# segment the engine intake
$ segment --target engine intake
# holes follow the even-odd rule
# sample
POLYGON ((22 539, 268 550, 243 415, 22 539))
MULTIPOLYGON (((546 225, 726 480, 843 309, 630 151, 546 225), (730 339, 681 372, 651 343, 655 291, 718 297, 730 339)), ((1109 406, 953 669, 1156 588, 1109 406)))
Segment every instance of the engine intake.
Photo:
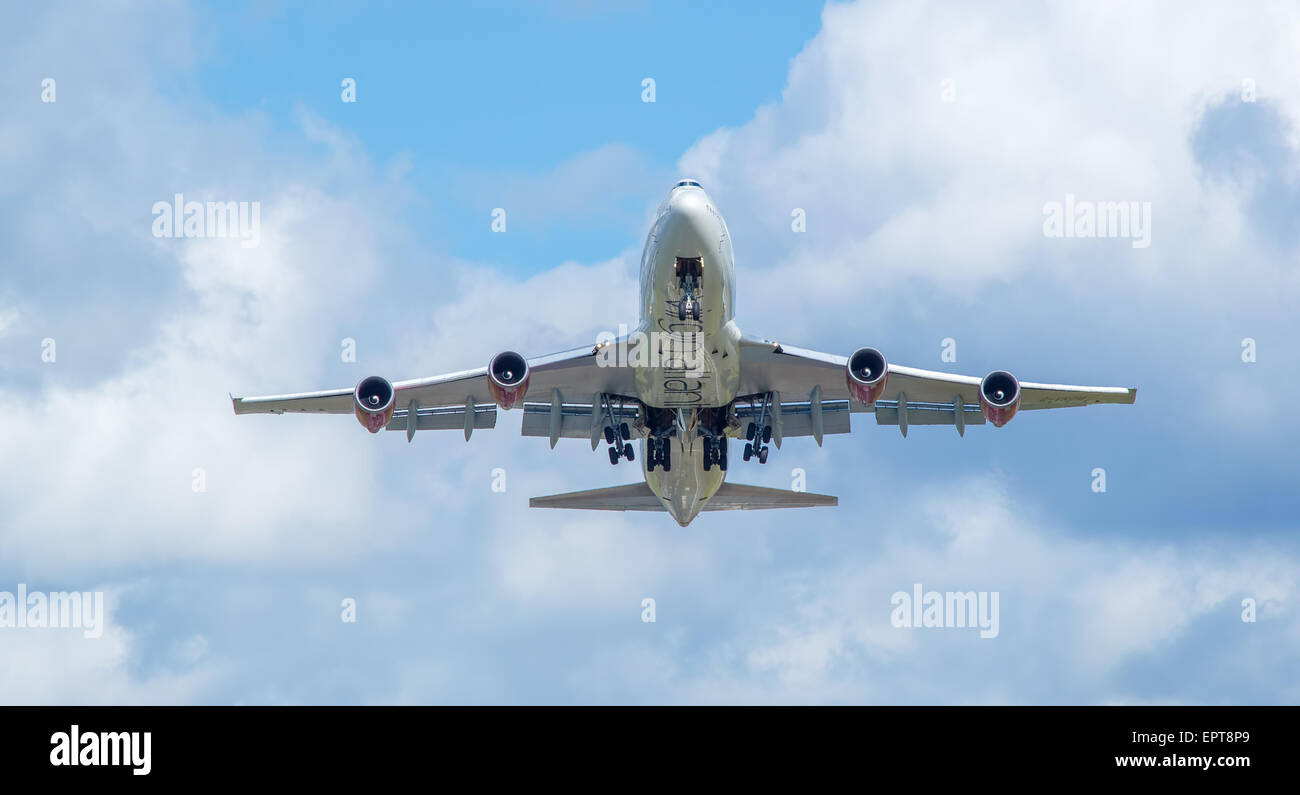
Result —
POLYGON ((382 377, 372 376, 360 381, 354 391, 355 414, 359 422, 371 433, 375 433, 384 428, 391 419, 395 405, 395 391, 392 383, 382 377))
POLYGON ((885 358, 881 352, 871 347, 863 347, 854 352, 848 359, 846 367, 846 380, 849 392, 855 400, 867 405, 873 404, 882 394, 886 386, 888 374, 888 366, 885 358))
POLYGON ((987 421, 998 427, 1005 425, 1015 414, 1019 406, 1021 395, 1020 386, 1017 380, 1011 373, 1004 371, 992 371, 981 380, 979 396, 981 409, 987 421))
POLYGON ((496 355, 489 363, 487 376, 489 391, 493 399, 501 409, 508 410, 522 402, 527 390, 530 372, 527 362, 520 354, 512 351, 506 351, 496 355))

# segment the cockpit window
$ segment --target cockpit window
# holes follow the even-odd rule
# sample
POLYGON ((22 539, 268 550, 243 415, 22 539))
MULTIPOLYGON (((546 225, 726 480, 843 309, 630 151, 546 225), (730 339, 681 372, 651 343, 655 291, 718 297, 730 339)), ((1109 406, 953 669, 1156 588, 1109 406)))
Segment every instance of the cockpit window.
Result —
POLYGON ((685 186, 696 187, 698 188, 702 186, 697 181, 691 180, 682 180, 677 183, 675 187, 687 187, 685 186))

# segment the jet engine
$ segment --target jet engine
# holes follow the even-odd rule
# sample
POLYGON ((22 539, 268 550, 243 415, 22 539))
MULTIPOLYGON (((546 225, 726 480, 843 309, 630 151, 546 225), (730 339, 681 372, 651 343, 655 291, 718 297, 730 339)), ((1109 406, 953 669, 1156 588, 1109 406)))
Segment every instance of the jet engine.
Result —
POLYGON ((512 351, 506 351, 495 355, 489 363, 487 377, 490 394, 498 406, 503 410, 507 410, 522 402, 528 387, 530 372, 527 362, 521 355, 512 351))
POLYGON ((888 367, 885 357, 876 348, 864 347, 854 352, 848 359, 846 367, 846 378, 848 390, 854 399, 866 405, 871 405, 878 399, 885 389, 888 373, 888 367))
POLYGON ((1021 396, 1020 386, 1017 380, 1011 373, 1004 371, 993 371, 984 377, 980 383, 979 395, 980 407, 987 421, 998 427, 1005 425, 1017 411, 1021 396))
POLYGON ((360 381, 354 391, 354 412, 359 422, 371 433, 375 433, 384 428, 392 417, 395 406, 395 391, 393 385, 386 379, 376 376, 371 376, 360 381))

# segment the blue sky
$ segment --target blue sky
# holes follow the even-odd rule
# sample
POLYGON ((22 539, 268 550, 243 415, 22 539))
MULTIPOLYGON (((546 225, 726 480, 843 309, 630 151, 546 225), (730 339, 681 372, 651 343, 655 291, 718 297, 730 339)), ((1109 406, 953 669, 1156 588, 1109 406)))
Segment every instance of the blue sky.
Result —
POLYGON ((11 410, 0 445, 0 589, 104 590, 110 613, 105 635, 0 628, 0 703, 693 703, 1296 703, 1300 650, 1293 402, 1297 389, 1297 137, 1300 95, 1290 46, 1300 15, 1279 8, 1217 22, 1174 5, 1060 4, 977 10, 961 4, 602 4, 355 6, 348 4, 135 5, 27 10, 0 34, 0 388, 11 410), (787 442, 766 467, 735 465, 731 480, 787 488, 799 467, 810 490, 840 495, 838 509, 705 516, 683 530, 665 516, 529 511, 527 497, 633 480, 580 442, 547 448, 517 435, 518 414, 503 413, 494 433, 369 437, 345 417, 232 417, 226 396, 346 386, 373 372, 398 379, 474 367, 504 348, 536 355, 585 343, 636 317, 635 272, 651 211, 681 175, 699 177, 727 218, 738 258, 738 321, 744 331, 840 354, 870 343, 901 364, 975 374, 1006 367, 1025 380, 1139 387, 1137 404, 1020 415, 1004 429, 880 428, 858 416, 852 436, 787 442), (891 594, 920 582, 928 589, 1001 593, 1000 636, 890 626, 891 594), (262 243, 153 237, 151 206, 180 192, 191 198, 261 202, 262 243), (1044 237, 1043 206, 1066 198, 1151 203, 1152 242, 1044 237), (342 78, 357 80, 357 102, 340 102, 342 78), (344 598, 357 599, 358 621, 339 621, 344 598), (508 232, 490 231, 494 207, 507 210, 508 232), (357 340, 358 362, 340 360, 342 339, 357 340), (642 598, 656 599, 657 621, 641 622, 642 598), (45 77, 57 80, 56 102, 40 101, 45 77), (956 340, 957 362, 940 360, 943 339, 956 340), (1256 622, 1241 621, 1242 599, 1256 600, 1256 622), (504 495, 489 488, 496 468, 508 473, 504 495), (791 231, 793 209, 806 211, 807 232, 791 231), (1106 469, 1106 493, 1091 490, 1095 467, 1106 469), (656 102, 641 101, 645 77, 655 79, 656 102), (1257 361, 1241 361, 1244 339, 1256 341, 1257 361))
POLYGON ((256 3, 207 11, 201 50, 209 57, 177 90, 197 90, 222 111, 239 114, 254 109, 270 114, 272 126, 292 134, 297 110, 304 109, 360 137, 369 156, 385 163, 399 157, 410 164, 407 180, 420 192, 410 217, 412 229, 458 256, 494 262, 528 274, 568 258, 597 259, 642 234, 645 208, 656 204, 679 156, 705 130, 744 123, 757 105, 778 99, 789 61, 817 31, 819 6, 813 4, 755 13, 744 3, 591 4, 561 3, 410 4, 363 8, 348 4, 286 4, 271 11, 256 3), (600 166, 619 168, 613 206, 600 206, 598 225, 581 218, 515 217, 513 235, 492 235, 480 220, 501 198, 493 192, 519 179, 547 177, 561 164, 607 147, 618 147, 615 157, 600 166), (358 80, 364 107, 340 102, 340 73, 358 80), (656 103, 640 103, 642 79, 656 80, 656 103))

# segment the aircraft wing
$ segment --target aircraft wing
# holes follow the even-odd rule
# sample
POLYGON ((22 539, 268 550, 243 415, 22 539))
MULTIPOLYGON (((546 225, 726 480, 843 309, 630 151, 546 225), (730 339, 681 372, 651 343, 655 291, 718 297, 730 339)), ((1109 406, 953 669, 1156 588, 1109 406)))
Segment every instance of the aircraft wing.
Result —
MULTIPOLYGON (((495 427, 496 406, 488 385, 487 366, 470 370, 391 383, 395 394, 393 416, 386 426, 388 430, 407 430, 409 439, 418 430, 464 429, 467 440, 473 429, 495 427)), ((632 368, 600 366, 599 348, 593 346, 527 359, 529 375, 525 401, 585 405, 589 410, 602 394, 613 398, 636 395, 632 368)), ((231 397, 236 415, 258 413, 302 413, 351 414, 354 410, 353 386, 329 390, 254 397, 231 397)))
MULTIPOLYGON (((873 407, 852 400, 846 376, 848 357, 789 346, 774 341, 745 336, 741 341, 741 382, 738 394, 754 399, 766 393, 775 393, 779 405, 766 413, 780 419, 789 416, 796 430, 783 435, 814 435, 820 444, 821 433, 848 433, 848 413, 875 412, 878 425, 899 425, 905 436, 908 425, 933 424, 956 425, 961 432, 966 425, 982 424, 986 421, 979 407, 981 378, 888 364, 886 382, 873 407), (822 431, 816 431, 806 416, 815 412, 812 406, 814 395, 821 405, 815 409, 822 431)), ((1137 388, 1065 385, 1018 381, 1020 393, 1019 410, 1036 410, 1106 403, 1133 404, 1137 388)), ((737 409, 742 418, 757 414, 757 408, 737 409)), ((773 427, 773 436, 779 438, 780 430, 773 427)))

